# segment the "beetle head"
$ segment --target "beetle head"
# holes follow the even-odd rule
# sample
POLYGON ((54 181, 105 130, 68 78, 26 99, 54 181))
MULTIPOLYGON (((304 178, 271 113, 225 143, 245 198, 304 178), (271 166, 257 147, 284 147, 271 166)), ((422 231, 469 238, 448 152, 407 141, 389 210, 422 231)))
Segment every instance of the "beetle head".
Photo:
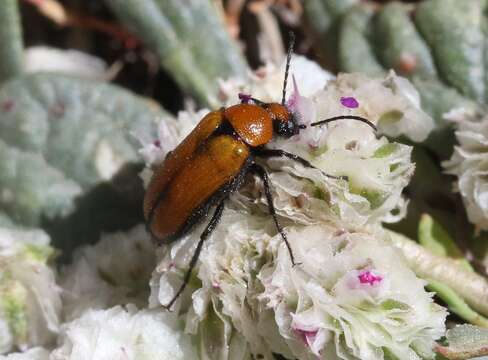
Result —
POLYGON ((299 125, 296 117, 294 113, 290 112, 288 108, 284 105, 277 103, 269 103, 264 106, 269 113, 273 121, 274 132, 280 136, 288 138, 299 133, 303 126, 299 125))

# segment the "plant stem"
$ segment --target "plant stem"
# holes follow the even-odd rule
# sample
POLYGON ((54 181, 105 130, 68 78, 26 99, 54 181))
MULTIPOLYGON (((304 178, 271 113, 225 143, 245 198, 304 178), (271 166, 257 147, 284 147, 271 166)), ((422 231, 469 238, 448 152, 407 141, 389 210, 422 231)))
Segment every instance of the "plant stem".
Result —
POLYGON ((488 315, 488 282, 485 278, 474 272, 467 270, 456 261, 451 258, 435 255, 414 241, 401 234, 391 231, 387 231, 390 235, 391 240, 393 244, 402 251, 411 269, 420 277, 427 280, 431 279, 445 284, 458 294, 474 309, 485 316, 488 315))

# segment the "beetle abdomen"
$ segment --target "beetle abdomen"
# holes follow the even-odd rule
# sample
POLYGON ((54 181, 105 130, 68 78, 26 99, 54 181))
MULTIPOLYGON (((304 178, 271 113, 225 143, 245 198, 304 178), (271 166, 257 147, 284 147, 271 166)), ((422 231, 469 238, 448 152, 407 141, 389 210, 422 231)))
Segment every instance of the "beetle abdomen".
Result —
POLYGON ((164 188, 150 195, 151 200, 147 202, 154 205, 147 211, 146 218, 148 222, 148 226, 154 236, 161 242, 169 242, 174 240, 205 215, 205 211, 203 211, 212 199, 224 189, 228 189, 227 185, 234 182, 249 159, 250 153, 249 148, 240 140, 228 135, 219 135, 221 136, 210 137, 207 141, 202 143, 184 163, 178 167, 177 171, 169 171, 165 170, 166 160, 160 171, 162 175, 160 182, 165 184, 164 188))
POLYGON ((174 150, 169 153, 163 163, 156 168, 146 191, 144 199, 144 215, 146 220, 159 195, 166 187, 168 183, 181 168, 193 157, 195 152, 199 145, 208 139, 212 134, 221 124, 223 120, 223 115, 222 111, 214 111, 206 115, 192 131, 174 150))

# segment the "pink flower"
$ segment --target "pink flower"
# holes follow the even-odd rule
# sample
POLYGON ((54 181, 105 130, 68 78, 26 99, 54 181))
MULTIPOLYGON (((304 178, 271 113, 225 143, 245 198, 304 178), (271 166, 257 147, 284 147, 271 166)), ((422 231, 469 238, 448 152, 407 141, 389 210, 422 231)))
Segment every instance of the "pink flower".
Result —
POLYGON ((301 96, 299 92, 297 83, 294 75, 292 75, 293 85, 293 92, 289 98, 286 105, 288 109, 292 112, 296 112, 298 107, 301 96))
POLYGON ((367 269, 366 271, 362 271, 358 276, 358 278, 361 284, 368 284, 372 286, 374 286, 376 282, 379 283, 384 279, 380 275, 376 275, 367 269))
POLYGON ((249 94, 239 93, 238 96, 241 101, 241 103, 246 104, 250 102, 252 98, 253 97, 249 94))
POLYGON ((358 108, 359 106, 359 104, 357 100, 353 97, 341 97, 340 101, 342 105, 348 108, 358 108))
POLYGON ((299 337, 307 346, 311 347, 315 340, 318 332, 318 328, 314 330, 305 330, 297 328, 293 329, 299 337))

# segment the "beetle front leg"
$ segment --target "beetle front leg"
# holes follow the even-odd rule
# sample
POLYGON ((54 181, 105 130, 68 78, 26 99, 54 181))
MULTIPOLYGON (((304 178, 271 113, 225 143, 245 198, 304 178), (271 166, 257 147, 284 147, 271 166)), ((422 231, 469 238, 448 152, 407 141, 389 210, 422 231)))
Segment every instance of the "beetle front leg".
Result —
POLYGON ((277 218, 276 212, 274 207, 272 194, 270 189, 269 180, 266 170, 261 166, 255 163, 251 165, 250 171, 255 174, 259 176, 262 180, 265 194, 268 204, 268 208, 277 229, 284 241, 288 250, 291 260, 293 266, 298 265, 295 261, 294 255, 287 237, 277 218))
POLYGON ((190 261, 188 269, 185 274, 184 279, 182 284, 176 293, 168 304, 164 306, 169 311, 174 303, 182 293, 186 287, 188 283, 193 269, 197 262, 203 246, 204 241, 206 240, 213 231, 219 222, 221 218, 223 212, 225 199, 220 202, 215 211, 215 212, 206 228, 202 233, 199 241, 192 257, 190 261))
POLYGON ((285 157, 295 161, 307 168, 310 168, 318 170, 325 176, 333 179, 344 180, 348 180, 348 176, 336 176, 328 174, 319 169, 313 165, 307 160, 299 156, 285 151, 280 149, 269 149, 264 148, 255 150, 255 155, 259 157, 265 158, 276 157, 285 157))

